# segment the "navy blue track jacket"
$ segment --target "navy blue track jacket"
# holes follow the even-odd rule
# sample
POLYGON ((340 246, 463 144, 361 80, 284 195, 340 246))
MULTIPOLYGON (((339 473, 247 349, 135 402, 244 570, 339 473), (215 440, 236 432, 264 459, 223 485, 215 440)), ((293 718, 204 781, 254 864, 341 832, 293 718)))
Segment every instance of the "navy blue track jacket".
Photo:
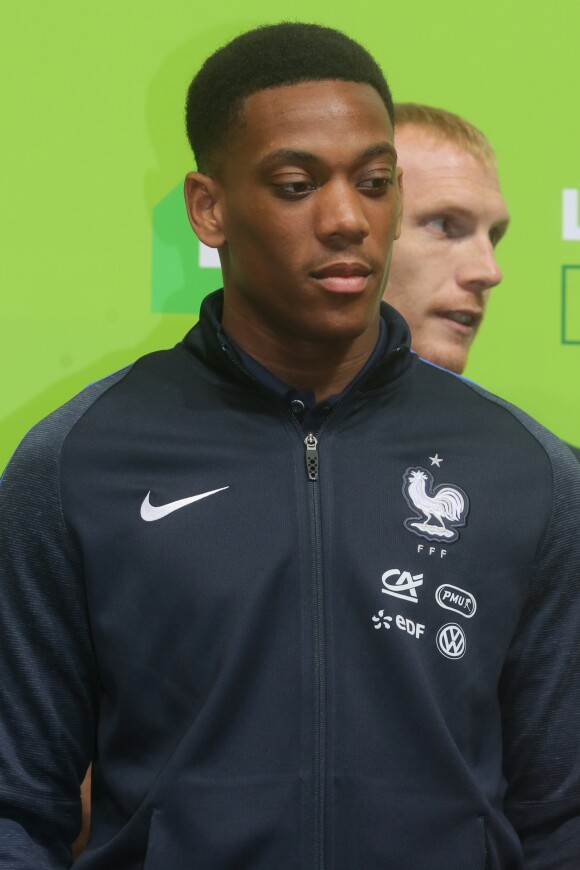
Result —
POLYGON ((175 349, 152 354, 87 389, 32 430, 13 457, 0 487, 0 869, 53 870, 70 866, 69 846, 79 829, 79 782, 94 757, 93 828, 78 870, 517 870, 570 870, 580 868, 580 469, 568 448, 519 411, 464 380, 423 362, 409 352, 407 326, 385 305, 387 353, 338 403, 316 433, 303 431, 286 403, 250 376, 234 357, 220 330, 221 295, 206 299, 199 322, 175 349))

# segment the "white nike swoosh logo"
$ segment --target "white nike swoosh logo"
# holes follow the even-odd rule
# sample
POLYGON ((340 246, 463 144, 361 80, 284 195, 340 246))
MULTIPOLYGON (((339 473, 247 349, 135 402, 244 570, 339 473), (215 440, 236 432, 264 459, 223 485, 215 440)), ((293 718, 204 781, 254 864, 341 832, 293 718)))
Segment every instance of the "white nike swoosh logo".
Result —
POLYGON ((140 513, 142 519, 147 522, 155 521, 160 519, 175 511, 180 509, 192 503, 196 502, 221 491, 226 490, 230 487, 228 486, 168 503, 164 505, 156 506, 151 505, 150 500, 150 492, 148 492, 141 506, 140 513))

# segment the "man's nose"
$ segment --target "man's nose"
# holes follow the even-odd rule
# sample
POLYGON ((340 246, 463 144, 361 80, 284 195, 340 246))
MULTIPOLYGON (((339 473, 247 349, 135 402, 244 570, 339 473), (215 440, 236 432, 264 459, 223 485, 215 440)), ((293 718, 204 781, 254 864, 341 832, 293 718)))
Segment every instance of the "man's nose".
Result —
POLYGON ((458 281, 463 288, 474 292, 486 291, 500 283, 503 276, 502 272, 496 260, 495 250, 489 238, 486 234, 484 237, 474 237, 471 244, 464 249, 464 258, 458 274, 458 281))
POLYGON ((339 248, 350 244, 362 241, 370 233, 370 226, 364 211, 364 205, 361 194, 346 180, 336 180, 327 183, 319 189, 318 194, 316 225, 316 231, 318 238, 326 244, 339 248))

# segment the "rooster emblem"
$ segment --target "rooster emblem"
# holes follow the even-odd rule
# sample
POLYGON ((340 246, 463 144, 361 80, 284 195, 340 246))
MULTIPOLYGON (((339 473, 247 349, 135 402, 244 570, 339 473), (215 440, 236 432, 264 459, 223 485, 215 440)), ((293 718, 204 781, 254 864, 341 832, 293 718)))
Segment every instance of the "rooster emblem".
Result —
POLYGON ((443 484, 434 489, 434 478, 428 470, 420 468, 408 468, 403 475, 403 483, 402 492, 409 506, 416 512, 416 516, 404 520, 405 528, 417 535, 431 541, 445 541, 451 543, 458 539, 459 535, 456 527, 465 525, 469 507, 469 500, 467 495, 460 487, 443 484))

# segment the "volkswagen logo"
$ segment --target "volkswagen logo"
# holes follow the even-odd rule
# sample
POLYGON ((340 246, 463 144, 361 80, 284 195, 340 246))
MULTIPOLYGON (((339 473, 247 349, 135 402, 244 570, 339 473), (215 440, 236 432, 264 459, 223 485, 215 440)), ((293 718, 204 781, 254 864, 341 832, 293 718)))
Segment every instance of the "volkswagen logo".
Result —
POLYGON ((466 648, 466 637, 462 628, 458 625, 454 623, 448 623, 441 627, 437 633, 436 640, 438 648, 445 657, 452 659, 459 659, 464 655, 466 648))

